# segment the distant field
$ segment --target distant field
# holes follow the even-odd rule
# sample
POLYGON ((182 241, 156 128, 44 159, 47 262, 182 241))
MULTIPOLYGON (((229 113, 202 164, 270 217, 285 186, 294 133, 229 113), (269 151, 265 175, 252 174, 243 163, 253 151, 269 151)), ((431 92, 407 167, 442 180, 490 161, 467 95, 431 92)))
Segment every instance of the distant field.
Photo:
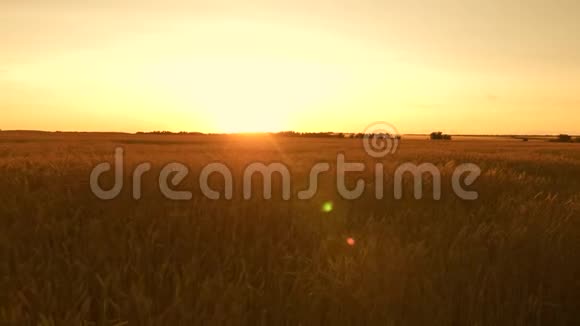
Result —
MULTIPOLYGON (((0 133, 0 325, 190 325, 231 324, 264 325, 361 324, 397 325, 580 325, 580 143, 524 142, 502 137, 456 137, 451 141, 429 141, 426 136, 403 137, 397 153, 380 161, 367 156, 359 139, 289 138, 262 136, 170 136, 111 134, 63 134, 0 133), (243 168, 253 162, 283 162, 292 170, 292 192, 306 188, 311 165, 321 161, 334 162, 341 151, 348 161, 365 162, 369 168, 379 161, 385 166, 385 199, 366 196, 350 202, 339 197, 331 172, 321 177, 319 191, 313 199, 283 201, 277 186, 272 200, 262 200, 260 186, 251 200, 242 200, 240 186, 243 168), (412 180, 405 179, 405 196, 399 200, 393 199, 393 171, 403 162, 431 162, 442 171, 442 200, 432 200, 430 179, 425 181, 425 198, 417 200, 411 196, 412 180), (88 178, 93 167, 104 161, 112 162, 116 146, 125 148, 125 186, 120 197, 106 202, 91 193, 88 178), (203 166, 216 161, 225 163, 234 174, 234 200, 210 200, 201 195, 197 179, 203 166), (193 200, 178 202, 164 198, 158 188, 159 169, 169 162, 181 162, 191 169, 188 178, 177 188, 193 191, 193 200), (479 200, 463 201, 451 192, 450 178, 456 165, 469 162, 477 164, 483 173, 471 188, 479 191, 479 200), (137 163, 152 162, 153 170, 145 175, 142 200, 131 198, 131 172, 137 163), (331 201, 332 210, 322 210, 331 201)), ((349 176, 350 186, 361 175, 367 187, 374 187, 373 170, 349 176)), ((211 185, 220 188, 220 178, 211 178, 211 185)))

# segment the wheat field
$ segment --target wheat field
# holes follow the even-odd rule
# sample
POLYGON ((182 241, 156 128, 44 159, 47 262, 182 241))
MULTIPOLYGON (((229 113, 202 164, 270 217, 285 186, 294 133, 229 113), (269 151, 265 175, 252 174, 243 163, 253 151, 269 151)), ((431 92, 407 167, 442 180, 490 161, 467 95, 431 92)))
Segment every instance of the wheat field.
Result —
MULTIPOLYGON (((320 139, 261 136, 203 136, 41 133, 0 133, 0 325, 360 325, 580 325, 580 144, 565 144, 536 141, 524 142, 499 138, 459 138, 439 142, 420 137, 402 138, 397 154, 378 160, 368 157, 358 139, 320 139), (349 160, 374 164, 381 160, 387 172, 404 162, 431 162, 441 169, 443 183, 441 201, 431 198, 427 179, 425 198, 416 201, 408 192, 400 201, 392 197, 392 173, 385 173, 385 197, 379 201, 368 194, 357 200, 344 200, 337 194, 331 174, 321 179, 318 193, 311 200, 283 200, 276 186, 272 200, 261 199, 259 186, 252 200, 242 200, 238 181, 233 200, 210 200, 201 195, 197 179, 203 165, 213 162, 225 162, 239 181, 244 167, 251 162, 283 162, 291 168, 293 191, 305 188, 310 167, 318 161, 334 162, 339 151, 349 160), (119 198, 108 201, 99 200, 90 190, 89 175, 95 164, 112 160, 116 146, 125 150, 125 186, 119 198), (178 188, 193 191, 193 199, 179 202, 168 200, 158 191, 159 168, 170 162, 181 162, 190 168, 190 174, 178 188), (449 180, 455 166, 470 161, 480 166, 482 174, 472 188, 479 192, 479 199, 465 202, 452 193, 449 180), (132 168, 143 161, 152 163, 153 169, 144 176, 142 199, 133 200, 130 183, 132 168)), ((368 187, 373 185, 372 170, 350 176, 364 178, 368 187)), ((219 178, 210 180, 217 188, 220 184, 219 178)))

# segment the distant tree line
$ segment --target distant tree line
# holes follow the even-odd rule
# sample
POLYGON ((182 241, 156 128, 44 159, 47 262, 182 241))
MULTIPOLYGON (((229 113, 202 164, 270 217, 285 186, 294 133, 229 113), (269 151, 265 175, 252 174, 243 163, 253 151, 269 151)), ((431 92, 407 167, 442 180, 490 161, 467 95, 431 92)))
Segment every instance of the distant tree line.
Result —
POLYGON ((282 132, 272 133, 270 134, 275 136, 290 137, 299 137, 320 138, 344 138, 344 134, 342 133, 326 132, 302 132, 288 131, 284 131, 282 132))
MULTIPOLYGON (((384 139, 401 139, 401 135, 393 135, 386 133, 347 133, 325 132, 307 132, 281 131, 283 132, 267 133, 273 136, 286 137, 322 138, 340 138, 361 139, 367 137, 373 139, 373 138, 384 139)), ((207 134, 199 132, 190 132, 182 131, 178 132, 164 131, 154 131, 148 132, 138 131, 136 135, 221 135, 213 133, 207 134)), ((575 142, 580 143, 580 137, 574 137, 567 134, 560 134, 554 139, 548 140, 551 142, 557 142, 566 143, 575 142)), ((452 140, 452 136, 439 131, 430 133, 430 140, 452 140)), ((517 137, 526 143, 529 139, 528 137, 517 137)))
POLYGON ((368 134, 360 133, 348 133, 326 132, 304 132, 286 131, 282 131, 284 132, 270 133, 270 135, 284 137, 294 137, 317 138, 362 138, 366 137, 371 138, 379 138, 387 139, 385 138, 397 139, 401 139, 401 135, 391 135, 387 133, 366 133, 368 134))
POLYGON ((144 132, 140 131, 135 133, 138 135, 185 135, 204 135, 204 133, 198 132, 190 132, 182 131, 178 132, 164 131, 158 131, 144 132))
POLYGON ((354 138, 361 139, 367 137, 371 139, 375 138, 382 139, 401 139, 401 135, 393 135, 386 133, 358 133, 354 134, 354 133, 350 135, 350 138, 354 138))
MULTIPOLYGON (((388 138, 393 139, 401 139, 401 135, 393 135, 386 133, 348 133, 326 132, 305 132, 285 131, 281 131, 283 132, 267 133, 270 135, 280 137, 292 137, 315 138, 342 138, 361 139, 365 137, 371 138, 386 139, 388 138)), ((198 132, 183 132, 159 131, 143 132, 141 131, 136 133, 138 135, 221 135, 219 134, 206 134, 198 132)))

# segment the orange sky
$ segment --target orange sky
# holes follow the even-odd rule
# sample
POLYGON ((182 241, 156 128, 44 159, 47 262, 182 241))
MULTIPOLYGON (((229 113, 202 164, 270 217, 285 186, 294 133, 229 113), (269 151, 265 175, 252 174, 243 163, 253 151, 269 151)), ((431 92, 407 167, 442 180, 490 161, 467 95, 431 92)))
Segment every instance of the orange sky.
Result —
POLYGON ((0 4, 0 129, 82 130, 101 131, 178 130, 213 132, 294 130, 301 131, 361 131, 373 121, 389 121, 403 133, 426 133, 437 129, 452 133, 563 133, 580 134, 580 2, 523 0, 455 1, 446 0, 418 1, 355 0, 349 1, 188 1, 182 0, 142 1, 3 0, 0 4))

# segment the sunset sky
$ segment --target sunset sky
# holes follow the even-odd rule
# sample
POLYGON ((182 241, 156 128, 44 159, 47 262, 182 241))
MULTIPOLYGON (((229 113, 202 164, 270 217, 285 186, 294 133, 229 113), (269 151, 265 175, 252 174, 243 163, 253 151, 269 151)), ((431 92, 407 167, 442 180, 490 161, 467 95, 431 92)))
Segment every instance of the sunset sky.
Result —
POLYGON ((427 133, 437 129, 449 133, 480 134, 580 133, 580 0, 455 0, 405 1, 371 0, 312 1, 308 0, 276 1, 97 0, 0 0, 0 129, 124 131, 156 130, 218 132, 294 130, 301 131, 361 131, 373 121, 388 121, 404 133, 427 133))

